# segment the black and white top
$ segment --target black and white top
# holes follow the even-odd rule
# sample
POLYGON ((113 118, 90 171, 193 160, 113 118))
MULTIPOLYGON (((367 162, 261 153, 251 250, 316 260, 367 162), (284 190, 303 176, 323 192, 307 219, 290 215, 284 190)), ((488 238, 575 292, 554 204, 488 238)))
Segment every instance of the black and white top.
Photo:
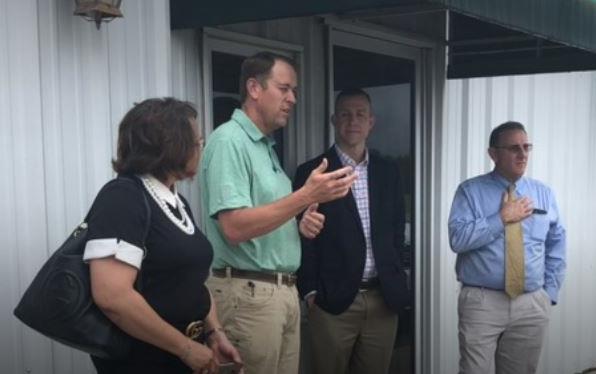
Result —
MULTIPOLYGON (((194 224, 191 211, 183 197, 170 190, 156 179, 150 176, 143 176, 133 184, 120 177, 103 188, 95 199, 88 216, 89 237, 84 256, 85 261, 111 256, 140 270, 141 278, 141 293, 156 312, 166 321, 183 332, 189 322, 204 319, 210 309, 210 295, 204 283, 208 276, 213 256, 212 247, 207 239, 194 224), (148 215, 141 193, 145 194, 151 211, 149 231, 146 240, 144 237, 148 215), (193 230, 185 229, 173 220, 172 215, 180 221, 189 220, 193 230), (142 247, 145 241, 146 254, 142 247)), ((143 343, 138 342, 145 354, 158 349, 143 343)), ((158 357, 145 358, 152 360, 158 357)))

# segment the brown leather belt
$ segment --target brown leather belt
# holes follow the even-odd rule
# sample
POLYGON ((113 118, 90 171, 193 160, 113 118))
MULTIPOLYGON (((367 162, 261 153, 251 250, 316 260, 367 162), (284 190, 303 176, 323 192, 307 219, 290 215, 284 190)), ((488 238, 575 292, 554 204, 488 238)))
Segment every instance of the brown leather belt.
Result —
POLYGON ((359 289, 362 290, 369 290, 374 289, 379 287, 380 283, 379 279, 378 277, 374 277, 366 280, 361 281, 359 289))
POLYGON ((224 278, 228 276, 227 271, 229 270, 230 277, 235 278, 254 280, 262 281, 275 284, 282 284, 292 287, 296 282, 296 275, 292 273, 272 272, 264 272, 245 270, 233 268, 223 268, 221 269, 212 269, 212 273, 214 277, 224 278))

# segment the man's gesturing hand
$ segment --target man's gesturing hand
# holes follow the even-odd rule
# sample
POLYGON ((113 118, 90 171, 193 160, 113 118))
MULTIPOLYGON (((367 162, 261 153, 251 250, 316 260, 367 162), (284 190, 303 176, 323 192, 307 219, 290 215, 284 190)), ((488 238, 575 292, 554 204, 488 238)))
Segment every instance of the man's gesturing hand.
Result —
POLYGON ((328 162, 325 157, 319 166, 311 172, 303 187, 305 195, 311 203, 322 203, 334 200, 343 197, 348 193, 351 186, 358 176, 349 165, 335 171, 324 173, 328 166, 328 162))

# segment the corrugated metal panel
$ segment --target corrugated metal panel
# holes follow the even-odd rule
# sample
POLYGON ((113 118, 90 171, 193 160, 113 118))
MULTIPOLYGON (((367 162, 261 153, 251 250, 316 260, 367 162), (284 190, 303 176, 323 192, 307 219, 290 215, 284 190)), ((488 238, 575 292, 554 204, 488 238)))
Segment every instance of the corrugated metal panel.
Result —
POLYGON ((0 219, 2 234, 0 242, 6 243, 0 273, 3 302, 0 307, 2 316, 8 316, 0 320, 3 334, 2 361, 11 372, 24 372, 22 361, 32 362, 26 367, 41 372, 52 365, 48 342, 40 339, 32 333, 21 328, 11 316, 12 310, 24 284, 33 276, 35 267, 39 265, 45 256, 46 224, 43 183, 39 183, 39 177, 43 178, 42 130, 41 121, 41 98, 30 93, 39 91, 40 86, 37 24, 36 20, 37 6, 34 0, 20 2, 2 1, 0 5, 0 29, 4 31, 0 35, 0 58, 2 82, 0 86, 0 115, 2 147, 0 165, 4 180, 0 185, 2 197, 0 201, 0 208, 3 213, 0 219), (11 32, 9 37, 9 30, 18 30, 22 32, 11 32))
POLYGON ((592 215, 596 208, 596 197, 592 192, 596 187, 596 170, 593 165, 596 158, 596 127, 593 122, 596 117, 596 72, 588 72, 448 81, 446 90, 445 117, 442 143, 441 164, 443 172, 440 204, 441 218, 440 232, 441 244, 441 297, 442 319, 439 335, 441 340, 441 372, 452 373, 457 372, 457 313, 456 308, 458 287, 454 271, 455 256, 449 249, 447 233, 447 217, 456 187, 462 180, 493 169, 486 152, 490 132, 493 127, 507 120, 518 120, 527 125, 530 138, 535 145, 528 169, 528 175, 543 181, 554 188, 568 232, 568 265, 567 278, 562 289, 560 304, 553 308, 547 341, 543 351, 539 373, 550 374, 574 373, 596 364, 596 294, 592 291, 596 280, 596 232, 593 227, 592 215))
POLYGON ((4 245, 3 260, 0 264, 1 304, 0 370, 4 373, 94 373, 87 356, 53 343, 19 323, 12 315, 12 309, 42 263, 82 218, 100 186, 112 177, 110 162, 113 155, 118 122, 133 102, 147 97, 169 95, 171 91, 169 5, 166 0, 130 0, 123 2, 124 19, 118 19, 96 31, 95 25, 72 15, 74 4, 69 0, 46 1, 25 0, 21 1, 0 0, 0 167, 4 180, 0 185, 0 208, 3 213, 0 219, 0 242, 4 245))
MULTIPOLYGON (((202 97, 202 80, 199 47, 200 47, 196 31, 192 30, 178 30, 171 32, 172 70, 172 78, 173 96, 190 102, 194 104, 198 110, 199 126, 202 134, 205 134, 204 125, 200 119, 203 118, 202 97)), ((179 190, 188 200, 194 214, 195 221, 201 228, 199 211, 200 207, 200 196, 198 179, 201 175, 197 175, 192 181, 185 181, 178 184, 179 190)))

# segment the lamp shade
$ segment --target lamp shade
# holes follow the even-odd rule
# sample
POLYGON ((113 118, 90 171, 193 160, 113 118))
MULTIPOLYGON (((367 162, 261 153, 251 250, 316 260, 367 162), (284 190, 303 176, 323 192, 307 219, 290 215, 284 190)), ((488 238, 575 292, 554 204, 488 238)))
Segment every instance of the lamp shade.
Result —
POLYGON ((100 28, 101 22, 108 22, 117 17, 123 17, 123 16, 120 10, 121 0, 75 0, 76 7, 73 15, 81 16, 88 21, 94 21, 98 29, 100 28))

